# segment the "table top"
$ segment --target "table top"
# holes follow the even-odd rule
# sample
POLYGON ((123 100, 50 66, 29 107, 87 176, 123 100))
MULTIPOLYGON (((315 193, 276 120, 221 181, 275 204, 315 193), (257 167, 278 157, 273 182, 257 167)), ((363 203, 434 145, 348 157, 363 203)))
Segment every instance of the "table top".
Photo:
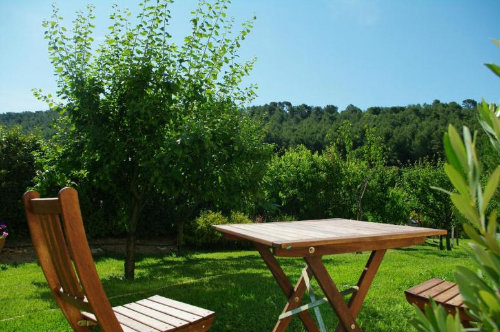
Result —
POLYGON ((245 224, 236 224, 218 225, 212 226, 218 231, 237 239, 251 241, 276 248, 302 248, 312 246, 318 246, 355 243, 363 243, 373 241, 386 241, 416 238, 446 234, 446 230, 407 226, 335 218, 333 219, 311 220, 287 222, 280 222, 245 224))

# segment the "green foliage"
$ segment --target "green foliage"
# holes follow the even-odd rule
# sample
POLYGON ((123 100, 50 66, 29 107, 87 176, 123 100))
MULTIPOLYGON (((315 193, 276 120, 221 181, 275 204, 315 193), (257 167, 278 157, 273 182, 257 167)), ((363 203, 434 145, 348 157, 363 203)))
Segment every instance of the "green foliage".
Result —
POLYGON ((443 162, 438 162, 437 164, 423 160, 401 170, 402 185, 407 194, 409 209, 419 216, 418 221, 425 227, 445 229, 450 231, 455 222, 453 205, 445 192, 436 190, 432 186, 443 188, 447 191, 451 191, 451 184, 443 169, 443 162))
POLYGON ((405 195, 398 183, 399 173, 397 168, 384 166, 385 152, 380 139, 368 127, 364 133, 369 143, 365 146, 354 150, 351 148, 352 136, 349 123, 345 124, 336 143, 328 147, 322 154, 314 153, 302 146, 286 150, 282 156, 274 155, 264 179, 266 200, 277 204, 278 209, 266 211, 271 215, 271 219, 281 218, 282 215, 291 215, 295 219, 338 217, 400 224, 406 222, 410 211, 405 203, 405 195))
POLYGON ((416 310, 416 318, 414 322, 415 327, 420 331, 438 332, 442 331, 453 332, 462 332, 466 330, 463 327, 460 322, 460 318, 457 311, 456 316, 448 315, 445 308, 437 305, 431 298, 431 305, 425 307, 425 314, 419 309, 416 310))
POLYGON ((45 161, 44 177, 40 177, 42 188, 45 180, 61 185, 73 182, 87 192, 100 191, 113 202, 116 217, 122 217, 128 234, 126 276, 133 277, 133 245, 142 209, 150 201, 160 201, 149 196, 165 196, 179 227, 179 244, 182 244, 182 224, 203 208, 225 205, 227 196, 232 201, 246 202, 260 188, 252 183, 259 182, 271 149, 262 143, 262 135, 255 130, 255 124, 243 116, 239 106, 254 97, 254 86, 242 86, 242 79, 251 71, 254 60, 239 62, 238 55, 239 45, 252 28, 253 20, 243 23, 240 33, 232 34, 233 22, 226 15, 228 0, 200 1, 191 18, 192 31, 180 46, 173 43, 171 35, 167 31, 170 19, 170 0, 154 2, 144 0, 140 5, 142 9, 133 23, 130 18, 131 13, 114 5, 109 30, 102 43, 93 48, 94 6, 87 6, 87 13, 78 12, 70 34, 66 29, 55 5, 51 20, 44 22, 50 57, 57 81, 59 104, 49 95, 44 95, 38 90, 33 91, 36 96, 48 102, 49 107, 60 109, 61 115, 55 144, 51 145, 45 161))
MULTIPOLYGON (((500 107, 493 104, 489 105, 483 101, 478 107, 480 123, 496 150, 497 167, 487 178, 485 186, 481 183, 482 171, 481 164, 476 150, 477 134, 472 135, 468 127, 463 128, 462 138, 454 127, 450 125, 444 139, 444 144, 447 161, 444 168, 454 188, 454 192, 450 193, 451 200, 456 208, 468 221, 463 228, 473 241, 472 246, 472 256, 476 264, 475 269, 459 266, 455 272, 455 278, 458 284, 465 305, 469 314, 477 323, 477 329, 481 331, 500 331, 500 252, 500 226, 497 219, 497 210, 493 209, 490 213, 488 208, 500 184, 500 164, 499 160, 500 152, 500 107)), ((441 322, 447 319, 452 325, 452 318, 446 318, 446 311, 434 307, 433 313, 429 313, 426 318, 419 314, 418 327, 429 332, 430 321, 437 320, 441 322)), ((447 326, 438 325, 431 330, 435 331, 448 331, 447 326)), ((459 323, 454 322, 455 330, 461 330, 459 323)))
MULTIPOLYGON (((345 123, 349 123, 351 130, 351 149, 357 149, 366 145, 370 137, 365 135, 367 126, 378 137, 382 140, 386 153, 385 159, 388 165, 400 166, 426 158, 433 161, 444 158, 441 134, 450 122, 459 127, 466 125, 472 128, 478 128, 475 112, 476 101, 467 98, 460 106, 457 102, 443 103, 437 100, 429 104, 387 107, 370 107, 364 111, 352 105, 347 106, 345 110, 339 112, 336 106, 328 105, 324 107, 316 107, 302 104, 295 106, 288 102, 274 102, 260 106, 252 106, 247 111, 252 117, 261 120, 266 131, 266 141, 275 144, 275 149, 278 153, 282 153, 288 148, 303 145, 312 151, 322 153, 331 143, 344 140, 345 123)), ((340 151, 345 154, 344 146, 339 146, 340 151)))
POLYGON ((33 179, 35 176, 35 155, 40 154, 41 150, 40 142, 39 138, 31 134, 23 134, 19 126, 8 129, 0 125, 0 220, 8 225, 10 230, 9 233, 11 237, 20 238, 27 236, 27 227, 22 201, 22 196, 28 187, 33 186, 33 179))
POLYGON ((240 212, 231 211, 229 218, 224 216, 221 212, 213 212, 209 210, 201 211, 200 216, 195 219, 186 232, 186 243, 194 247, 201 248, 205 248, 209 247, 212 248, 221 246, 224 242, 222 233, 216 231, 212 226, 217 225, 237 223, 247 224, 252 222, 246 215, 240 212))
POLYGON ((320 157, 317 153, 313 153, 303 146, 286 151, 283 156, 274 156, 269 165, 268 170, 264 178, 264 183, 266 190, 266 198, 271 201, 276 202, 280 207, 280 213, 291 215, 301 219, 322 217, 325 209, 322 205, 324 202, 323 192, 324 182, 324 175, 320 168, 320 157))
POLYGON ((37 111, 35 112, 20 112, 16 113, 10 112, 0 114, 0 124, 8 128, 16 126, 21 126, 23 134, 29 134, 33 133, 46 139, 50 139, 55 134, 54 123, 58 116, 58 112, 48 111, 37 111))

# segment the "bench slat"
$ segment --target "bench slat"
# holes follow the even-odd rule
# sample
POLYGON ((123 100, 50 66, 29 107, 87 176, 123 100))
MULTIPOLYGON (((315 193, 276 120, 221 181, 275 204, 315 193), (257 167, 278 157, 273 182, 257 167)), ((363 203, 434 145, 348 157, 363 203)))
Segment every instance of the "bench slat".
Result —
POLYGON ((455 306, 459 307, 463 305, 463 300, 460 294, 459 294, 454 297, 446 302, 447 305, 455 306))
POLYGON ((425 291, 445 281, 443 280, 438 278, 434 278, 415 286, 405 291, 407 293, 417 295, 424 291, 425 291))
POLYGON ((447 281, 445 281, 441 283, 419 294, 421 296, 427 298, 433 298, 438 295, 449 289, 455 285, 454 283, 447 281))
POLYGON ((454 286, 445 291, 438 295, 434 297, 433 297, 436 302, 441 303, 445 303, 453 298, 459 294, 459 290, 458 285, 454 284, 454 286))

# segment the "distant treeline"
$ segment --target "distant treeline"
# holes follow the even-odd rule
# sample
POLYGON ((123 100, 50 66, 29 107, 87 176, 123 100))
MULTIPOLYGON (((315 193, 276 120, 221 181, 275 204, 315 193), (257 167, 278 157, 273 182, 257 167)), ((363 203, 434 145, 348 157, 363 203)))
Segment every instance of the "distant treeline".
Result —
POLYGON ((357 107, 352 105, 347 106, 345 110, 341 111, 335 106, 316 107, 303 104, 295 106, 288 102, 274 102, 261 106, 255 106, 248 108, 248 113, 252 118, 260 120, 266 133, 266 141, 275 144, 275 151, 281 155, 287 148, 303 145, 313 152, 321 152, 332 143, 343 140, 341 136, 346 130, 338 130, 342 126, 349 128, 354 150, 366 144, 365 132, 367 127, 373 129, 375 135, 381 137, 386 149, 388 165, 398 165, 412 163, 423 158, 431 160, 443 159, 442 139, 448 125, 452 124, 458 128, 466 125, 473 129, 478 129, 476 106, 476 101, 469 99, 463 101, 461 105, 455 102, 445 103, 435 100, 432 104, 386 107, 371 107, 364 111, 357 107))
POLYGON ((22 130, 25 134, 33 133, 38 134, 44 138, 50 138, 55 133, 55 129, 53 128, 54 120, 60 115, 56 112, 50 111, 41 111, 31 112, 27 111, 18 113, 12 112, 4 113, 0 113, 0 124, 8 128, 15 126, 20 126, 22 130))
MULTIPOLYGON (((433 160, 444 159, 442 137, 449 123, 460 129, 465 124, 472 129, 477 129, 479 125, 476 119, 476 101, 467 98, 461 105, 455 102, 445 103, 436 100, 431 104, 385 107, 370 107, 364 111, 355 106, 350 105, 340 112, 337 106, 329 105, 322 107, 306 105, 293 105, 289 102, 273 102, 260 106, 251 106, 246 110, 253 119, 260 121, 266 134, 266 142, 273 143, 278 154, 283 154, 286 149, 302 145, 314 152, 321 152, 331 144, 345 140, 339 136, 349 130, 354 150, 366 144, 366 128, 371 128, 376 136, 380 137, 386 149, 387 165, 399 165, 411 163, 423 159, 433 160), (339 131, 340 126, 347 127, 339 131)), ((0 124, 9 127, 20 125, 24 133, 35 133, 47 139, 54 134, 53 122, 58 117, 58 112, 39 111, 35 112, 9 113, 0 114, 0 124)), ((347 147, 339 146, 339 150, 347 147)))

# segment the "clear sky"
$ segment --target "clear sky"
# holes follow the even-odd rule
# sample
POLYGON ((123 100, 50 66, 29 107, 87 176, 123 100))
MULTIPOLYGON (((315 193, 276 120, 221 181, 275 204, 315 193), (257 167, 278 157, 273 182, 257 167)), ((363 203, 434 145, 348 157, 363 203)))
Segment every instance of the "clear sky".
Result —
MULTIPOLYGON (((445 102, 484 98, 489 102, 500 102, 500 81, 482 64, 490 62, 500 64, 500 49, 490 42, 491 38, 500 39, 500 0, 233 0, 229 12, 240 23, 255 14, 257 19, 254 29, 243 45, 240 53, 242 58, 249 59, 256 55, 258 60, 249 80, 258 84, 258 96, 252 103, 258 105, 274 101, 289 101, 293 104, 305 104, 321 106, 332 104, 343 110, 349 103, 364 109, 371 106, 386 106, 431 103, 435 98, 445 102)), ((55 93, 55 83, 41 24, 43 20, 50 17, 52 0, 0 0, 0 112, 46 110, 47 106, 32 96, 31 88, 41 88, 47 93, 55 93)), ((196 7, 195 0, 177 0, 172 9, 171 34, 180 41, 189 31, 189 11, 196 7)), ((105 35, 112 1, 95 1, 97 20, 96 41, 105 35)), ((58 2, 66 24, 70 24, 76 10, 85 8, 86 1, 66 0, 58 2)), ((117 4, 137 12, 137 1, 119 0, 117 4)))

